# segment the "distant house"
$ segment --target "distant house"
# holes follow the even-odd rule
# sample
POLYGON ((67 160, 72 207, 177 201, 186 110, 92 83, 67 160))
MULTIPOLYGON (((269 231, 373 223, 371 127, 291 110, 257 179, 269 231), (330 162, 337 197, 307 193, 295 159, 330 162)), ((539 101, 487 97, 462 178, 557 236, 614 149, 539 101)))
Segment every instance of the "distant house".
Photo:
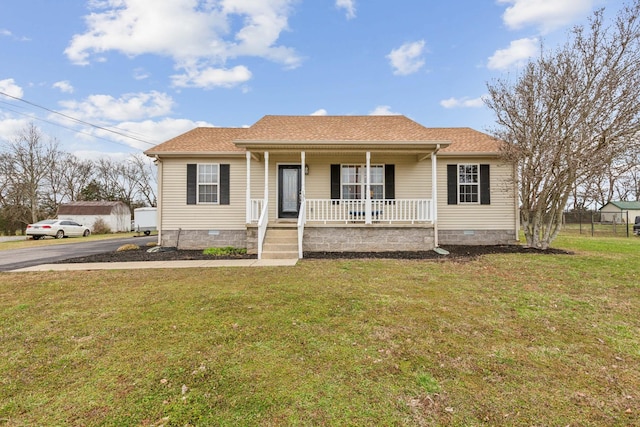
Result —
POLYGON ((626 223, 628 218, 629 222, 633 223, 636 216, 640 216, 640 201, 611 201, 600 208, 602 222, 607 222, 626 223))
POLYGON ((58 219, 69 219, 90 227, 92 231, 96 220, 101 219, 108 225, 112 232, 126 232, 131 230, 131 213, 129 208, 125 203, 118 201, 78 201, 60 205, 58 212, 58 219))
POLYGON ((441 244, 507 244, 518 240, 519 217, 513 165, 500 158, 500 142, 488 135, 469 128, 427 128, 403 116, 266 116, 249 128, 197 128, 145 151, 158 164, 158 213, 159 242, 164 246, 178 246, 182 249, 228 246, 243 247, 263 258, 285 257, 300 258, 304 252, 395 251, 429 250, 441 244))

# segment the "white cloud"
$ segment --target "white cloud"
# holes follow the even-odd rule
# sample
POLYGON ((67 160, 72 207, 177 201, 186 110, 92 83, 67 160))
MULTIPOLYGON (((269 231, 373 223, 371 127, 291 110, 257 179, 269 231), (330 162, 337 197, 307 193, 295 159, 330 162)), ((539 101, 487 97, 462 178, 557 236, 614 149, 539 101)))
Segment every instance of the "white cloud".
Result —
POLYGON ((66 93, 73 93, 74 89, 72 85, 71 85, 69 81, 61 81, 54 83, 52 87, 55 88, 59 89, 61 92, 66 93))
POLYGON ((109 95, 92 95, 88 97, 83 101, 63 101, 59 103, 66 109, 61 112, 72 117, 87 121, 92 121, 97 120, 101 122, 110 121, 120 121, 142 119, 153 117, 165 116, 171 112, 173 105, 173 100, 169 95, 155 91, 147 93, 137 93, 125 94, 119 98, 115 98, 109 95))
POLYGON ((0 35, 3 36, 12 36, 12 32, 6 29, 1 29, 0 27, 0 35))
POLYGON ((136 80, 144 80, 150 77, 150 73, 146 72, 147 71, 142 68, 137 68, 133 70, 133 78, 136 80))
POLYGON ((177 87, 195 87, 207 89, 217 87, 232 87, 245 82, 251 79, 252 73, 244 66, 237 66, 231 69, 210 68, 202 69, 196 69, 186 70, 186 74, 172 75, 173 85, 177 87))
POLYGON ((520 29, 527 26, 535 26, 544 32, 549 32, 567 25, 584 16, 591 10, 595 2, 595 0, 498 0, 498 3, 510 5, 503 15, 503 20, 507 26, 512 29, 520 29))
POLYGON ((387 57, 394 69, 394 75, 408 75, 417 72, 425 63, 423 56, 425 48, 425 40, 421 40, 416 42, 406 43, 397 49, 393 49, 387 57))
POLYGON ((484 106, 483 97, 473 98, 464 97, 462 98, 455 98, 454 97, 440 101, 440 105, 446 109, 459 108, 480 108, 484 106))
POLYGON ((356 15, 355 0, 336 0, 336 7, 340 8, 345 9, 347 19, 352 19, 356 17, 356 15))
POLYGON ((4 92, 8 95, 18 98, 22 98, 24 93, 22 88, 16 84, 14 79, 11 78, 9 79, 0 80, 0 92, 4 92))
POLYGON ((93 134, 100 137, 120 142, 143 151, 153 147, 152 146, 163 142, 197 127, 213 127, 214 125, 210 123, 202 121, 194 121, 186 119, 180 119, 166 118, 159 121, 147 120, 138 122, 130 121, 120 122, 116 127, 118 132, 133 135, 139 139, 152 143, 153 145, 146 144, 143 142, 101 130, 92 130, 93 134))
POLYGON ((26 118, 22 119, 17 119, 6 116, 0 114, 0 141, 4 140, 9 141, 18 135, 28 126, 30 120, 26 118))
MULTIPOLYGON (((84 19, 88 27, 86 33, 74 35, 65 52, 68 58, 76 64, 87 65, 92 60, 99 60, 104 53, 114 51, 130 56, 153 54, 173 58, 177 70, 185 70, 185 75, 192 74, 203 76, 202 83, 208 88, 212 81, 204 76, 212 70, 226 70, 225 64, 228 60, 243 57, 259 57, 281 63, 290 69, 300 65, 300 59, 293 49, 277 44, 280 34, 288 29, 288 19, 292 4, 297 0, 223 0, 219 1, 203 0, 104 0, 89 2, 94 10, 84 19)), ((199 80, 189 79, 191 85, 199 80)))
POLYGON ((369 115, 374 116, 395 115, 401 115, 401 113, 399 113, 391 111, 391 110, 390 106, 382 105, 381 106, 377 106, 374 110, 369 113, 369 115))
POLYGON ((512 66, 521 66, 528 61, 529 58, 536 55, 537 51, 539 48, 539 42, 537 38, 526 38, 517 40, 511 42, 509 48, 498 50, 489 59, 487 65, 489 69, 502 70, 506 69, 512 66))
POLYGON ((328 113, 326 109, 319 109, 309 115, 314 116, 324 116, 328 115, 328 113))

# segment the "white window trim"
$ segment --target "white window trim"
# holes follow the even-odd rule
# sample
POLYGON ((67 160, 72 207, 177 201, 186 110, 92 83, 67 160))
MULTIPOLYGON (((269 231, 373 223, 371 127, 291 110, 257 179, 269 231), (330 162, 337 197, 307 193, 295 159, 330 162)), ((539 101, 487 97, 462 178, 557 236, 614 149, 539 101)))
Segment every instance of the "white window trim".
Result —
POLYGON ((220 163, 198 163, 196 171, 196 203, 204 205, 220 205, 220 163), (200 166, 217 166, 217 182, 213 183, 200 183, 200 166), (216 202, 204 202, 200 201, 200 185, 216 185, 216 202))
MULTIPOLYGON (((340 165, 340 198, 345 200, 344 195, 343 189, 345 185, 361 185, 361 195, 366 196, 366 164, 354 163, 345 163, 340 165), (365 178, 362 183, 344 183, 343 170, 344 167, 352 167, 350 166, 360 167, 364 170, 365 178)), ((374 186, 382 186, 382 193, 383 197, 382 200, 384 200, 386 196, 385 192, 386 188, 386 183, 385 164, 370 164, 371 168, 376 167, 382 167, 382 183, 373 183, 369 185, 374 186)), ((366 200, 366 197, 360 199, 349 199, 352 200, 366 200)))
POLYGON ((480 200, 481 196, 480 193, 481 189, 480 174, 480 163, 458 163, 457 166, 457 192, 458 204, 470 204, 474 205, 476 204, 480 204, 480 200), (477 175, 478 179, 476 183, 460 183, 460 166, 476 166, 477 175), (475 186, 477 190, 476 195, 478 200, 470 202, 462 200, 463 192, 462 194, 461 187, 463 185, 468 185, 475 186))

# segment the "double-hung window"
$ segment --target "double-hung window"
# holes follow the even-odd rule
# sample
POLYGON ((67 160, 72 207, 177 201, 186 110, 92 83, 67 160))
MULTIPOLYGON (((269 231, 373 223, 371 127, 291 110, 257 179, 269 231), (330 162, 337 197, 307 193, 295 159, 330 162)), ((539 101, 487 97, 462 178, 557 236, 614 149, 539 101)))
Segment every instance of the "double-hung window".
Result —
POLYGON ((219 200, 219 164, 198 164, 197 183, 198 199, 198 203, 207 203, 216 204, 219 200))
POLYGON ((459 164, 458 169, 459 203, 479 203, 479 186, 480 182, 479 175, 479 164, 459 164))
MULTIPOLYGON (((349 200, 361 200, 366 199, 366 176, 367 170, 366 165, 341 165, 341 198, 349 200)), ((371 199, 384 199, 384 165, 371 165, 370 168, 371 184, 370 182, 371 199)))

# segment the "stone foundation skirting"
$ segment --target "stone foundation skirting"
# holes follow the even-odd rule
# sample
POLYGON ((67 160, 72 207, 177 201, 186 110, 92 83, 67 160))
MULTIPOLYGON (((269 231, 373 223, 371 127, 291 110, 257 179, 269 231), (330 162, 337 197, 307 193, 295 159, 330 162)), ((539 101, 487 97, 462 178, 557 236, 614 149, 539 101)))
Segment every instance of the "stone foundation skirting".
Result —
POLYGON ((440 245, 493 245, 512 244, 516 243, 515 236, 515 232, 512 230, 438 230, 438 239, 440 245))
POLYGON ((245 248, 247 245, 247 234, 245 230, 162 230, 161 245, 167 247, 177 247, 184 250, 198 250, 213 247, 225 247, 230 246, 236 248, 245 248))
POLYGON ((430 250, 434 248, 434 230, 430 227, 400 227, 386 226, 384 227, 305 227, 303 245, 303 250, 307 252, 372 252, 395 251, 419 251, 430 250))

